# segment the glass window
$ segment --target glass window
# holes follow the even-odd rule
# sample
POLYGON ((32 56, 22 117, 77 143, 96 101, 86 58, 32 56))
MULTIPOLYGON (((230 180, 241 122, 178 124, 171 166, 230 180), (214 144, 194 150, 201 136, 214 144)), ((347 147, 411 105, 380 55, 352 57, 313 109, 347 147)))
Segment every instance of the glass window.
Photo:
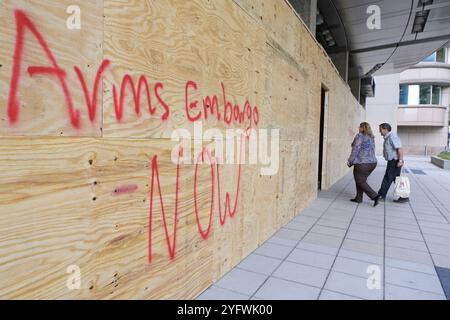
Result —
POLYGON ((445 63, 446 61, 446 53, 447 49, 445 48, 441 48, 423 60, 425 62, 436 62, 445 63))
POLYGON ((408 104, 411 105, 418 105, 419 103, 419 85, 409 85, 408 92, 408 104))
POLYGON ((432 89, 432 104, 435 105, 440 105, 441 103, 441 87, 437 86, 433 86, 432 89))
POLYGON ((426 62, 435 62, 436 58, 436 54, 434 51, 434 53, 427 57, 422 61, 426 62))
POLYGON ((410 85, 402 84, 399 88, 399 104, 402 105, 439 105, 441 104, 442 89, 440 86, 428 85, 410 85))
POLYGON ((407 105, 408 103, 408 85, 400 85, 399 102, 400 105, 407 105))
POLYGON ((429 85, 420 85, 420 104, 430 104, 431 102, 431 86, 429 85))
POLYGON ((443 48, 439 49, 436 53, 436 62, 446 63, 444 62, 446 61, 445 58, 446 52, 445 48, 443 48))

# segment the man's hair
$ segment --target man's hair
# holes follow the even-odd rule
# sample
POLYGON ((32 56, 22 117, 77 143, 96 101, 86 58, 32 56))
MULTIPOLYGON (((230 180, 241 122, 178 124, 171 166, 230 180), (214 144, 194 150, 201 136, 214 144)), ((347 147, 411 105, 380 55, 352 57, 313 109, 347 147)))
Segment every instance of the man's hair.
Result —
POLYGON ((378 126, 382 129, 385 129, 389 131, 390 133, 392 129, 392 128, 390 124, 388 123, 383 123, 378 126))

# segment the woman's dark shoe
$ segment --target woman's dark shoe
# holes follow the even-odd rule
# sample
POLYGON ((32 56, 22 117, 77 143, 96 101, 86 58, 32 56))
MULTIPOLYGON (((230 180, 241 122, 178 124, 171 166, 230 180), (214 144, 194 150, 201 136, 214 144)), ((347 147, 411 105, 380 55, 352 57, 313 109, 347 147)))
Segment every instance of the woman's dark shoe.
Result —
POLYGON ((355 198, 356 199, 350 199, 351 202, 360 203, 362 203, 362 201, 360 201, 355 198))

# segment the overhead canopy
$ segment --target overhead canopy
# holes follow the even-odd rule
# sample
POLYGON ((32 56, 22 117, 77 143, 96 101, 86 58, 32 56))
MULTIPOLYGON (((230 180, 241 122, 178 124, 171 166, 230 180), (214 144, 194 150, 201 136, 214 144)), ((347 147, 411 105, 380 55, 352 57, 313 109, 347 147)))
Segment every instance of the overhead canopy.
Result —
MULTIPOLYGON (((331 46, 327 45, 323 37, 321 42, 330 54, 342 52, 349 52, 349 78, 359 78, 367 76, 394 73, 400 72, 414 65, 450 41, 450 0, 383 0, 379 1, 367 0, 318 0, 318 9, 334 39, 335 44, 331 46), (374 12, 367 12, 368 6, 376 5, 380 8, 381 20, 380 29, 370 30, 367 26, 367 21, 374 12)), ((321 32, 318 18, 317 32, 321 32)))

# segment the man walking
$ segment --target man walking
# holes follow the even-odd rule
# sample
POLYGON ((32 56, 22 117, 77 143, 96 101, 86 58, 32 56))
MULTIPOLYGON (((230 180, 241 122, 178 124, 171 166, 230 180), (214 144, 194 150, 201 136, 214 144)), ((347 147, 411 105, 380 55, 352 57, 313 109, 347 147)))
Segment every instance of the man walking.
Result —
MULTIPOLYGON (((385 199, 391 185, 395 180, 397 176, 400 176, 402 167, 404 166, 403 151, 400 138, 395 133, 391 132, 392 128, 390 124, 384 123, 379 126, 379 130, 384 139, 383 152, 384 157, 387 162, 387 166, 385 174, 379 191, 378 192, 378 197, 385 199)), ((393 202, 404 203, 409 201, 409 198, 401 198, 401 197, 393 202)))

